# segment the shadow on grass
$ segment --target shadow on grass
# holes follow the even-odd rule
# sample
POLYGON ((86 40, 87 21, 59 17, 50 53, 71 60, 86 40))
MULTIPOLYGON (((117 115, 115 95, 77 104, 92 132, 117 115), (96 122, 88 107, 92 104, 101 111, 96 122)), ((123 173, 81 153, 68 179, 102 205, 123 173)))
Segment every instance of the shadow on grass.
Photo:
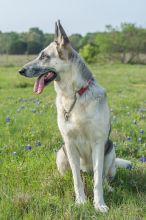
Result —
POLYGON ((115 178, 113 181, 112 185, 114 189, 114 192, 112 193, 106 192, 105 197, 106 195, 108 204, 112 204, 112 206, 116 206, 117 207, 131 201, 136 204, 140 206, 144 206, 142 204, 145 199, 146 191, 146 177, 145 173, 146 167, 142 166, 137 166, 130 171, 122 170, 118 170, 115 178))
POLYGON ((33 87, 33 84, 32 84, 25 82, 20 82, 22 83, 15 84, 14 87, 17 88, 24 88, 33 87))
MULTIPOLYGON (((107 204, 109 206, 119 207, 120 206, 124 203, 130 200, 139 205, 141 205, 142 201, 142 199, 146 194, 146 165, 141 165, 139 164, 138 166, 134 167, 131 171, 122 169, 118 169, 117 172, 116 176, 111 185, 113 186, 114 191, 110 193, 106 187, 104 187, 104 197, 107 204)), ((82 174, 82 178, 84 183, 85 188, 85 192, 90 202, 93 203, 93 175, 85 174, 86 173, 82 174)))

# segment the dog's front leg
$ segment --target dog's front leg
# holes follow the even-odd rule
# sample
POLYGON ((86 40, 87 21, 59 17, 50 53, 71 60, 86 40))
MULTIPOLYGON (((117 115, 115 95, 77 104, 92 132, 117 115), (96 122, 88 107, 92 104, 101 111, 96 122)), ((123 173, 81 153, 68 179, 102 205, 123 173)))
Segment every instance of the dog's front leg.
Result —
POLYGON ((73 175, 74 187, 76 199, 76 203, 78 204, 82 204, 86 202, 86 197, 84 192, 84 188, 80 173, 80 159, 79 154, 77 148, 70 143, 65 143, 66 150, 68 158, 69 163, 71 168, 72 174, 73 175))
POLYGON ((93 146, 92 155, 93 164, 94 178, 94 204, 95 208, 97 211, 106 212, 108 211, 108 208, 105 203, 103 197, 103 173, 104 155, 104 147, 105 143, 103 141, 101 142, 96 143, 94 147, 93 146))

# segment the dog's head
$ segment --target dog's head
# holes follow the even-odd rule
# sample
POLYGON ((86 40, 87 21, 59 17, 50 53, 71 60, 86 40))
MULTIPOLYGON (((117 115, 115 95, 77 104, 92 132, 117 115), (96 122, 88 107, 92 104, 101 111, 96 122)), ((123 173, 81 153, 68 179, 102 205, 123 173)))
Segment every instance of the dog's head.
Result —
POLYGON ((18 72, 22 75, 26 77, 38 77, 37 81, 35 83, 34 88, 34 92, 38 94, 39 94, 43 91, 44 87, 54 80, 59 80, 60 74, 64 72, 67 68, 69 64, 68 63, 69 55, 71 52, 72 48, 71 48, 69 39, 66 34, 62 26, 58 20, 58 24, 56 21, 55 26, 55 35, 54 40, 51 44, 41 51, 37 58, 23 66, 23 68, 18 72))

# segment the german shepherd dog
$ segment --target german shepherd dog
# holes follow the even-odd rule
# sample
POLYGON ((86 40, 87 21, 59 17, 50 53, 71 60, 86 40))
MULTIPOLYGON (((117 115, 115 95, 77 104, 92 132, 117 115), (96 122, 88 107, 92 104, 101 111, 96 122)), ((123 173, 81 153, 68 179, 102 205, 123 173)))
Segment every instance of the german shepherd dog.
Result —
POLYGON ((52 43, 40 52, 39 56, 34 60, 26 64, 19 72, 22 75, 26 77, 38 77, 34 86, 34 93, 38 94, 42 93, 43 89, 53 80, 57 96, 56 100, 57 112, 57 119, 60 132, 64 141, 64 144, 57 153, 57 157, 56 161, 59 172, 63 175, 65 170, 69 168, 71 169, 73 177, 76 200, 76 204, 82 204, 86 202, 86 197, 84 192, 84 188, 80 173, 80 170, 88 172, 92 171, 94 174, 94 206, 97 211, 105 212, 109 210, 104 201, 103 194, 103 178, 113 178, 116 173, 116 167, 120 166, 125 168, 130 166, 131 162, 122 159, 116 158, 115 151, 111 140, 109 140, 110 128, 110 113, 107 101, 106 90, 98 84, 85 63, 76 51, 71 46, 69 39, 64 30, 59 20, 55 25, 55 37, 52 43))

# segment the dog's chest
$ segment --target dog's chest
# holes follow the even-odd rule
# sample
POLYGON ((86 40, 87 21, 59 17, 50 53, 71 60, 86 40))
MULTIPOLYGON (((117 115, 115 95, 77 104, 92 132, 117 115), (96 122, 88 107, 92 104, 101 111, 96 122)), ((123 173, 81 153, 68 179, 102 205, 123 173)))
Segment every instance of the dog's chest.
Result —
POLYGON ((58 125, 62 135, 65 137, 67 137, 83 144, 83 142, 87 143, 88 145, 90 144, 86 142, 91 142, 95 141, 106 133, 106 129, 108 122, 108 117, 109 117, 106 103, 102 102, 102 103, 97 102, 95 99, 91 100, 85 100, 81 99, 76 102, 72 110, 69 114, 69 116, 67 120, 65 116, 65 111, 68 111, 69 108, 72 103, 72 100, 70 101, 63 99, 59 100, 58 99, 57 102, 58 121, 58 125))

